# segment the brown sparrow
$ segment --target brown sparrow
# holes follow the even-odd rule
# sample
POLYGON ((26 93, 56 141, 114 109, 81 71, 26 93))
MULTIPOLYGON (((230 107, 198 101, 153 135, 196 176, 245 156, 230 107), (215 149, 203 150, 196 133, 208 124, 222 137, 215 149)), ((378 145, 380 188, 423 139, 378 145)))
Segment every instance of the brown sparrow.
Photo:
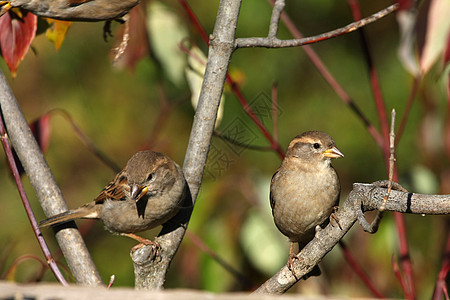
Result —
MULTIPOLYGON (((325 133, 317 131, 309 131, 296 136, 290 143, 284 159, 272 178, 270 189, 270 203, 275 224, 280 231, 289 238, 291 243, 288 262, 288 266, 292 271, 292 261, 297 258, 293 251, 294 243, 298 243, 299 251, 314 238, 316 226, 325 226, 328 222, 334 208, 339 203, 340 185, 338 176, 331 164, 331 158, 337 158, 345 156, 337 147, 333 139, 325 133)), ((320 275, 320 269, 316 268, 311 271, 310 275, 320 275)))
POLYGON ((129 12, 133 7, 139 4, 140 0, 8 0, 4 1, 0 1, 0 10, 3 14, 11 8, 18 7, 29 11, 38 16, 70 21, 103 21, 121 18, 123 16, 129 12))
POLYGON ((150 151, 140 151, 132 156, 123 170, 117 174, 113 181, 109 183, 93 201, 80 207, 54 216, 41 222, 39 226, 48 226, 60 224, 81 218, 101 219, 109 231, 130 237, 140 242, 133 250, 145 245, 158 245, 154 242, 136 235, 133 233, 144 231, 162 225, 175 216, 181 207, 187 194, 187 185, 182 170, 173 160, 161 153, 150 151))

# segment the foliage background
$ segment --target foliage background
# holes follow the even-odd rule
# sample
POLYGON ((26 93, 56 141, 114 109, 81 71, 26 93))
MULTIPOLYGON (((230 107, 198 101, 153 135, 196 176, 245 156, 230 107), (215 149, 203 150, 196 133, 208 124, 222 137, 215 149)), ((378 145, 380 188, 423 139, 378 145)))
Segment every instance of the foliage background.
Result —
MULTIPOLYGON (((77 23, 72 26, 58 53, 42 34, 33 41, 34 53, 28 54, 10 84, 28 120, 33 120, 55 108, 65 109, 96 144, 122 167, 133 153, 145 147, 164 152, 182 164, 194 111, 187 82, 177 86, 169 80, 154 53, 139 61, 133 71, 111 67, 111 49, 115 44, 114 38, 105 44, 102 38, 102 23, 77 23), (171 105, 164 122, 157 121, 163 102, 171 105)), ((270 178, 281 162, 276 153, 237 148, 215 137, 212 146, 230 161, 220 172, 214 167, 223 166, 220 156, 210 157, 208 171, 188 229, 251 282, 250 287, 234 277, 203 251, 187 236, 172 264, 166 284, 170 289, 184 287, 218 292, 246 290, 259 285, 285 263, 288 251, 288 242, 276 229, 270 216, 268 196, 270 178)), ((341 178, 343 200, 351 189, 353 182, 371 182, 387 177, 381 152, 360 121, 324 81, 300 48, 285 49, 239 49, 232 57, 232 74, 237 78, 248 101, 270 101, 272 84, 278 81, 279 141, 285 147, 295 135, 308 130, 322 130, 331 135, 346 157, 332 162, 341 178)), ((397 164, 402 184, 412 191, 427 193, 449 193, 449 162, 443 151, 443 126, 448 114, 440 70, 438 65, 422 82, 397 151, 397 164)), ((46 158, 71 208, 92 200, 115 175, 82 145, 67 122, 56 114, 51 121, 51 141, 46 158)), ((13 274, 6 272, 17 258, 30 253, 42 258, 4 159, 0 176, 1 217, 5 226, 0 227, 0 242, 4 245, 0 253, 0 273, 20 282, 34 280, 40 266, 33 260, 24 260, 13 274)), ((377 118, 366 65, 357 32, 312 46, 332 73, 373 123, 377 126, 377 118)), ((412 78, 401 65, 396 54, 399 39, 396 20, 393 14, 365 28, 388 110, 395 108, 400 120, 412 87, 412 78)), ((391 259, 397 259, 397 236, 393 220, 388 213, 376 235, 367 235, 357 224, 344 239, 353 254, 386 297, 402 297, 402 292, 392 270, 391 259)), ((429 296, 433 290, 448 232, 448 218, 440 216, 413 216, 405 215, 419 299, 429 296)), ((115 286, 133 286, 133 268, 128 253, 135 241, 106 233, 99 222, 79 221, 81 228, 93 227, 86 235, 86 243, 105 282, 115 273, 115 286)), ((346 262, 338 246, 322 262, 323 276, 300 282, 292 291, 353 296, 371 296, 346 262)), ((306 1, 288 1, 286 11, 306 37, 352 23, 351 13, 346 2, 306 1)), ((272 7, 264 1, 246 0, 242 5, 237 34, 241 37, 266 35, 272 7)), ((253 145, 267 146, 267 142, 244 112, 229 89, 225 93, 224 116, 216 130, 225 132, 238 118, 247 127, 246 137, 254 137, 253 145)), ((190 4, 207 32, 212 32, 218 1, 191 0, 190 4)), ((197 45, 206 53, 207 49, 178 3, 173 0, 165 3, 177 14, 188 32, 191 43, 197 45)), ((389 5, 388 1, 361 1, 362 13, 366 16, 389 5)), ((38 220, 45 219, 29 184, 28 193, 38 220)), ((49 229, 43 232, 57 257, 58 248, 49 229)), ((282 24, 279 38, 291 38, 282 24)), ((272 118, 264 118, 264 125, 272 129, 272 118)), ((8 75, 6 64, 0 60, 0 69, 8 75)), ((47 270, 42 280, 55 280, 47 270)), ((118 24, 112 27, 117 38, 120 28, 118 24)), ((159 232, 155 230, 144 235, 151 237, 159 232)))

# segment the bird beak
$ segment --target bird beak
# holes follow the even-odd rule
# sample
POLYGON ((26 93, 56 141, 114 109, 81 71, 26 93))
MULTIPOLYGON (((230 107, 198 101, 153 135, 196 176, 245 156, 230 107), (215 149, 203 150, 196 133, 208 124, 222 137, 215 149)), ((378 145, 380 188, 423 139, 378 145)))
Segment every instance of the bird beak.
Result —
POLYGON ((333 147, 323 152, 324 156, 328 157, 329 158, 335 158, 344 157, 344 155, 337 147, 333 147))
POLYGON ((139 186, 137 185, 133 184, 130 186, 130 190, 131 198, 137 202, 148 192, 148 186, 139 186))

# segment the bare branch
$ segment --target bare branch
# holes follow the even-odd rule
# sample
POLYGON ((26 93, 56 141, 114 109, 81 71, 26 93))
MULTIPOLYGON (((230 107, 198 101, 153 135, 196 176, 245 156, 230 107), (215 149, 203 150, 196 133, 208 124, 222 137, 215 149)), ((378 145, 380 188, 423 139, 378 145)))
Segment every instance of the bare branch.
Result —
POLYGON ((269 30, 268 37, 269 38, 276 38, 277 33, 281 14, 285 6, 285 0, 276 0, 276 1, 273 7, 272 13, 269 30))
POLYGON ((390 145, 389 172, 389 183, 386 195, 384 198, 382 206, 380 208, 380 213, 382 213, 385 209, 385 205, 389 196, 392 186, 394 173, 395 159, 395 119, 396 113, 394 108, 392 111, 391 120, 390 137, 389 142, 390 140, 390 145))
MULTIPOLYGON (((266 38, 242 38, 236 39, 235 48, 265 47, 266 48, 280 48, 295 47, 318 42, 345 34, 356 30, 380 19, 398 9, 399 4, 394 4, 368 17, 352 23, 344 27, 325 33, 310 37, 299 39, 282 40, 270 35, 266 38)), ((273 21, 272 19, 271 24, 271 29, 272 27, 273 21)), ((272 30, 268 33, 271 34, 272 30)))
MULTIPOLYGON (((3 74, 0 71, 0 108, 5 122, 6 130, 30 181, 37 195, 41 205, 46 215, 51 216, 64 211, 68 210, 68 208, 42 153, 39 148, 11 90, 3 74)), ((74 223, 71 226, 57 232, 56 238, 71 270, 78 283, 88 285, 102 285, 101 279, 93 263, 89 253, 74 223)))
MULTIPOLYGON (((276 274, 268 280, 255 291, 255 293, 262 293, 281 294, 285 292, 301 278, 312 270, 322 259, 342 238, 357 220, 357 214, 358 210, 366 211, 379 210, 383 202, 386 192, 386 188, 378 188, 379 183, 369 184, 355 183, 352 190, 345 201, 340 207, 336 215, 339 220, 340 227, 334 226, 330 223, 326 228, 316 233, 315 237, 298 255, 298 259, 293 262, 293 273, 285 266, 276 274)), ((386 205, 386 210, 405 213, 422 214, 450 214, 450 195, 428 195, 409 193, 392 190, 386 205)))

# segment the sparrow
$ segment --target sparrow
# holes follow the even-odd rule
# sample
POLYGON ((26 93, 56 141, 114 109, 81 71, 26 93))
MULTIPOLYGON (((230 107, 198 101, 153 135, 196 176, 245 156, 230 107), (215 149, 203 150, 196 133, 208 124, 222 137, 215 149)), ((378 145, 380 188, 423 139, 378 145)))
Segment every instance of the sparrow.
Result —
POLYGON ((135 6, 140 3, 140 0, 8 0, 0 1, 0 16, 12 8, 21 8, 31 12, 37 16, 69 21, 104 21, 118 19, 122 18, 125 15, 135 6))
POLYGON ((182 206, 187 193, 187 184, 180 166, 164 154, 152 151, 140 151, 133 155, 128 161, 126 166, 100 193, 94 200, 78 208, 67 211, 49 218, 40 223, 41 227, 57 225, 82 218, 102 220, 106 229, 113 233, 130 237, 140 242, 137 246, 133 247, 133 251, 145 245, 151 245, 159 247, 156 242, 135 235, 135 233, 151 229, 165 223, 175 216, 182 206))
MULTIPOLYGON (((320 131, 308 131, 296 136, 290 143, 284 159, 272 178, 270 188, 270 203, 275 224, 281 233, 288 237, 290 241, 289 259, 287 264, 291 272, 293 260, 298 258, 294 251, 294 244, 298 243, 299 251, 314 238, 316 226, 323 227, 328 224, 331 214, 338 204, 340 192, 340 184, 338 176, 331 164, 331 159, 344 156, 330 136, 320 131)), ((317 266, 307 276, 320 276, 320 270, 317 266)))

